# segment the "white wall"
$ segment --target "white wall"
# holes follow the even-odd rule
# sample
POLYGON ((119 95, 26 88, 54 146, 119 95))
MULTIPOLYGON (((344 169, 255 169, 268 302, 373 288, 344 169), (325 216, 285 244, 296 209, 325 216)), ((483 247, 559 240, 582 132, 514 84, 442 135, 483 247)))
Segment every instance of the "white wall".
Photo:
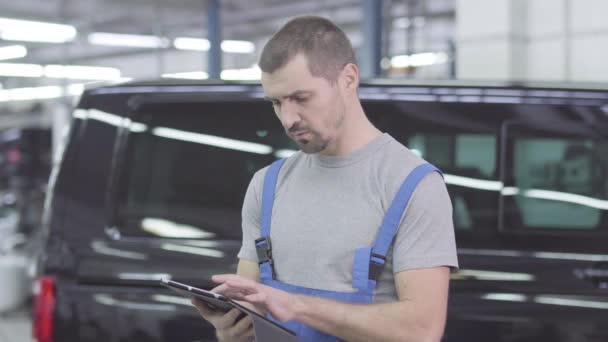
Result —
POLYGON ((602 82, 608 82, 608 21, 605 16, 608 11, 608 0, 458 0, 456 20, 457 34, 457 77, 463 79, 532 80, 602 82))

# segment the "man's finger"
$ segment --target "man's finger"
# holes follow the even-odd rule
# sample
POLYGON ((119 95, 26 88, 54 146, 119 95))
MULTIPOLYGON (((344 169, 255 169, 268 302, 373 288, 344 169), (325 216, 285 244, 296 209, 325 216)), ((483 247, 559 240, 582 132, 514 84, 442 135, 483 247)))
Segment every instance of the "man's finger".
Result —
POLYGON ((203 317, 204 318, 208 320, 213 317, 223 315, 225 311, 221 310, 218 310, 211 307, 206 303, 199 299, 194 298, 190 300, 192 301, 191 302, 196 308, 203 317))
POLYGON ((232 327, 235 323, 236 319, 237 319, 241 312, 241 310, 235 308, 233 309, 232 309, 221 317, 221 318, 218 322, 216 328, 219 329, 226 329, 232 327))
POLYGON ((192 297, 191 302, 204 317, 213 313, 213 310, 207 306, 204 302, 198 299, 192 297))
POLYGON ((241 319, 234 325, 233 330, 234 335, 238 336, 246 333, 248 328, 252 327, 252 320, 251 318, 248 314, 247 316, 241 319))
POLYGON ((233 277, 237 277, 236 275, 232 274, 222 274, 218 275, 213 275, 212 277, 212 281, 216 283, 223 283, 227 281, 229 279, 233 277))
POLYGON ((267 298, 265 293, 259 292, 260 293, 256 293, 244 296, 243 299, 248 302, 251 303, 263 303, 265 302, 267 298))

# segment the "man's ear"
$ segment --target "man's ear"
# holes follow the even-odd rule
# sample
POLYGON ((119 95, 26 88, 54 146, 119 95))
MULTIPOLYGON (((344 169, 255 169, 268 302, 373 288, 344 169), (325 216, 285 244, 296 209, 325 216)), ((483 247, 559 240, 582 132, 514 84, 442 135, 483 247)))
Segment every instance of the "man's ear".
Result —
POLYGON ((348 63, 342 71, 342 76, 344 84, 345 89, 351 91, 356 91, 359 85, 359 71, 356 65, 352 63, 348 63))

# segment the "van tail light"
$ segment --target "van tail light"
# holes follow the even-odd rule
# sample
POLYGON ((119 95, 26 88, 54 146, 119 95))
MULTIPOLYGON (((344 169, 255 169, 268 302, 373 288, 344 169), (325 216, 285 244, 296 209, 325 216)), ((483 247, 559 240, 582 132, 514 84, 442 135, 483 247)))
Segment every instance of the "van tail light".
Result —
POLYGON ((55 304, 55 281, 52 277, 44 276, 38 279, 35 299, 34 314, 33 334, 38 342, 53 342, 53 312, 55 304))

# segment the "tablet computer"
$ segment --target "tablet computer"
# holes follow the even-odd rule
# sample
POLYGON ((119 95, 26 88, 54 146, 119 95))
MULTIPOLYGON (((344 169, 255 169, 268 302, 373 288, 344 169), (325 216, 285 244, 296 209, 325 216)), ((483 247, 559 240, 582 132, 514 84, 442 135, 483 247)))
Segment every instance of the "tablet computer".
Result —
POLYGON ((201 299, 213 308, 225 311, 228 311, 235 307, 227 297, 213 292, 190 286, 185 284, 170 280, 162 279, 161 284, 187 297, 201 299))
POLYGON ((187 297, 201 299, 209 305, 216 308, 226 311, 236 308, 240 310, 251 318, 253 323, 256 340, 261 341, 274 341, 297 342, 301 342, 294 332, 269 319, 249 308, 220 294, 198 288, 185 284, 166 279, 162 279, 161 284, 187 297))

